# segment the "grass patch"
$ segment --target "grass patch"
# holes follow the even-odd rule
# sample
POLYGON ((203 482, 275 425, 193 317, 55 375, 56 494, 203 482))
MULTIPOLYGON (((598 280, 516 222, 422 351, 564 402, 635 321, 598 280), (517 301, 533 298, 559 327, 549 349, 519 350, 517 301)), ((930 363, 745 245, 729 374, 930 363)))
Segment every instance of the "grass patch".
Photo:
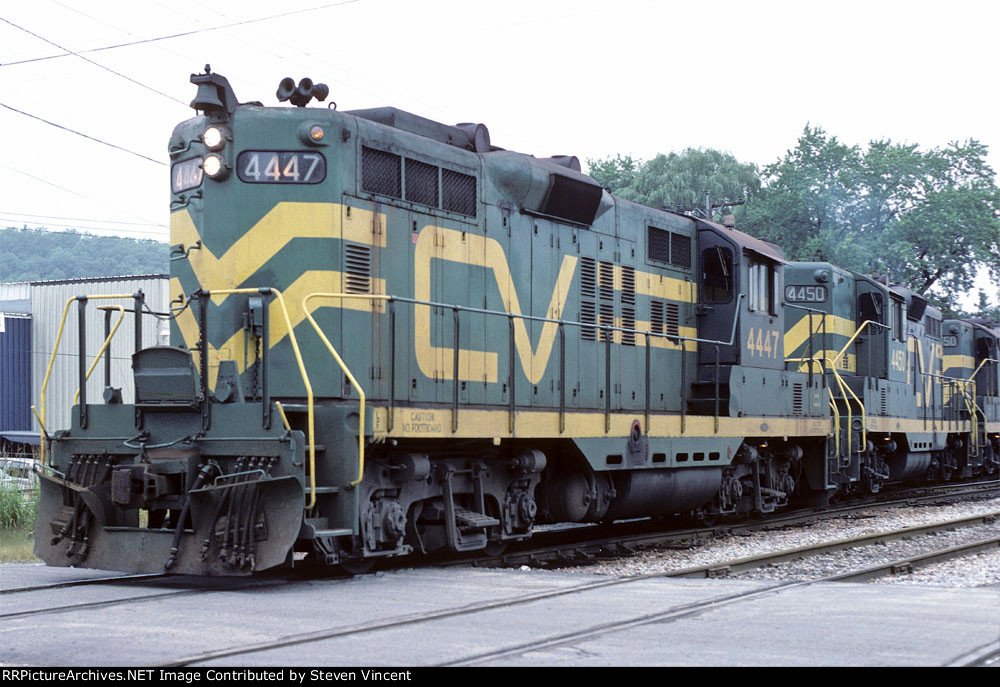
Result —
POLYGON ((24 528, 33 529, 37 514, 39 493, 37 489, 27 493, 5 486, 0 486, 0 529, 7 529, 24 528))
POLYGON ((33 528, 14 528, 12 529, 0 529, 0 562, 36 562, 40 561, 33 554, 33 528))
POLYGON ((25 496, 23 492, 7 487, 0 487, 0 562, 25 562, 38 560, 33 555, 33 535, 38 505, 38 494, 37 490, 25 496))

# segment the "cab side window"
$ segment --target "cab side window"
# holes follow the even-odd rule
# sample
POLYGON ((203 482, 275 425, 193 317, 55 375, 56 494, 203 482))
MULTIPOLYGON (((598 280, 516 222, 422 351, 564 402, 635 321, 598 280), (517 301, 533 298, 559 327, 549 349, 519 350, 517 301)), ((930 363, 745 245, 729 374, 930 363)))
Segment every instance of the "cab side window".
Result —
POLYGON ((775 304, 776 280, 774 267, 767 263, 750 261, 748 273, 747 297, 749 310, 767 314, 775 314, 775 304))
POLYGON ((704 302, 708 304, 719 304, 731 302, 734 289, 733 266, 733 255, 731 249, 721 246, 713 246, 702 252, 702 286, 704 302))

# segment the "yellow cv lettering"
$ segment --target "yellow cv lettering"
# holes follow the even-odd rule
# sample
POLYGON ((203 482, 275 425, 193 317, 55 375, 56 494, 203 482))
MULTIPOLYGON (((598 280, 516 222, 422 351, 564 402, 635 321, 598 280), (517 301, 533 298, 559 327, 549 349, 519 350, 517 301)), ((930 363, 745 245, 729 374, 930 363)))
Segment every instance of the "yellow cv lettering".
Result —
MULTIPOLYGON (((414 297, 418 300, 431 301, 431 274, 430 263, 433 258, 488 268, 492 271, 507 312, 514 315, 522 315, 517 293, 503 248, 496 240, 474 234, 461 232, 434 226, 426 226, 419 233, 414 252, 414 297)), ((433 347, 430 338, 431 307, 415 306, 414 348, 420 370, 426 377, 453 380, 453 354, 450 348, 433 347), (452 364, 436 364, 448 358, 452 364)), ((559 325, 552 322, 544 323, 536 348, 532 347, 525 320, 514 317, 514 343, 524 372, 530 382, 535 385, 543 378, 559 325)), ((498 382, 498 355, 494 352, 459 349, 459 379, 467 381, 486 381, 492 383, 498 382)), ((561 318, 577 261, 575 256, 567 255, 563 258, 546 316, 553 319, 561 318)))

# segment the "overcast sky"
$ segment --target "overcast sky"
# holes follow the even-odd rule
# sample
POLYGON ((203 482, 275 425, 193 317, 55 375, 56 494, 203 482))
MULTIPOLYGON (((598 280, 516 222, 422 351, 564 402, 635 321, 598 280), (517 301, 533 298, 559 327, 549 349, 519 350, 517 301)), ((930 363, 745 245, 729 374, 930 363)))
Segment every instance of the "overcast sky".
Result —
POLYGON ((792 147, 807 121, 852 145, 884 137, 929 148, 973 137, 989 145, 991 166, 1000 168, 1000 127, 997 123, 997 28, 1000 24, 1000 3, 983 0, 789 2, 704 0, 700 2, 508 0, 503 2, 359 0, 336 3, 329 0, 25 0, 0 0, 0 104, 0 226, 27 224, 86 229, 113 228, 119 235, 167 240, 169 189, 166 145, 174 124, 195 114, 187 105, 197 91, 188 78, 206 64, 229 78, 239 99, 277 105, 274 92, 282 76, 326 82, 340 110, 391 104, 443 122, 485 122, 496 145, 537 155, 574 154, 583 160, 623 153, 642 158, 690 147, 717 148, 760 166, 774 161, 792 147), (153 161, 85 139, 13 111, 8 106, 148 157, 153 161), (102 51, 86 50, 188 32, 198 33, 102 51))

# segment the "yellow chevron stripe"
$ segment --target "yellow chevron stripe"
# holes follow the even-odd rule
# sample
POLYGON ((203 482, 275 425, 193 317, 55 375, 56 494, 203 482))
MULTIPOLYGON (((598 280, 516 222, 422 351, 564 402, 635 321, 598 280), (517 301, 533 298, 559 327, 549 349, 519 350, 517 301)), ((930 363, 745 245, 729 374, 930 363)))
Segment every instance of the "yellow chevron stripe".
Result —
MULTIPOLYGON (((344 239, 375 246, 385 247, 385 215, 380 213, 376 218, 372 212, 352 207, 350 217, 346 217, 346 210, 339 204, 327 203, 283 202, 276 205, 221 256, 217 257, 204 242, 200 250, 191 251, 188 260, 202 288, 211 290, 237 288, 295 238, 319 238, 344 239)), ((188 210, 184 209, 171 214, 171 244, 193 245, 202 238, 188 210)), ((212 297, 217 304, 223 302, 227 296, 212 297)))
MULTIPOLYGON (((309 293, 326 292, 346 292, 344 273, 337 271, 306 271, 282 292, 291 322, 294 328, 306 318, 302 307, 302 301, 309 293)), ((245 331, 239 328, 219 349, 209 345, 210 386, 213 387, 219 360, 234 359, 240 372, 244 371, 244 362, 242 354, 245 331)), ((176 320, 186 346, 193 349, 199 339, 197 320, 192 308, 187 308, 176 320)), ((269 305, 270 345, 273 349, 288 333, 279 303, 275 299, 269 305)), ((367 312, 383 312, 385 301, 373 301, 361 299, 346 299, 338 306, 343 309, 367 312)), ((178 278, 173 278, 170 283, 170 293, 173 298, 183 294, 183 288, 178 278)), ((373 279, 373 293, 384 295, 386 288, 384 279, 373 279)), ((331 302, 314 300, 309 305, 310 314, 320 307, 338 307, 331 302)), ((195 351, 196 364, 198 355, 195 351)))
MULTIPOLYGON (((812 318, 812 330, 814 338, 818 343, 822 341, 822 334, 825 322, 826 331, 827 335, 841 335, 847 337, 852 336, 858 327, 853 320, 830 314, 826 314, 822 318, 814 314, 812 318)), ((786 357, 792 357, 801 346, 808 341, 810 332, 810 320, 808 315, 804 315, 792 326, 787 328, 784 338, 784 349, 786 357)))
POLYGON ((955 368, 960 368, 969 370, 970 372, 976 368, 977 364, 974 357, 962 355, 945 355, 943 357, 944 371, 955 368))

